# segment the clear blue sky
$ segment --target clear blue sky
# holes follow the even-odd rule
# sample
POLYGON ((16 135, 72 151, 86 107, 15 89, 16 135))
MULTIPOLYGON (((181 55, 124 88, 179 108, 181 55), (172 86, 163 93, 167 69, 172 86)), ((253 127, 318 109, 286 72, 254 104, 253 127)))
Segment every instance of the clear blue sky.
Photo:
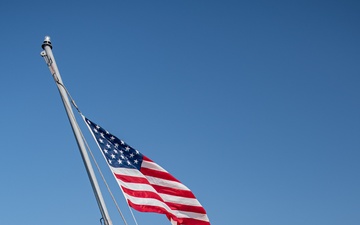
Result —
MULTIPOLYGON (((92 120, 123 139, 172 173, 193 191, 206 210, 213 225, 344 225, 360 225, 360 43, 360 5, 359 1, 144 1, 21 1, 0 1, 0 101, 1 105, 0 210, 0 224, 49 224, 53 225, 74 224, 99 224, 100 217, 79 152, 54 82, 40 54, 42 41, 45 35, 51 35, 54 53, 64 82, 84 114, 92 120)), ((122 195, 82 121, 78 120, 130 224, 133 224, 122 195)), ((135 212, 139 225, 168 225, 168 220, 162 215, 135 212)), ((103 185, 102 186, 114 224, 123 224, 103 185)))

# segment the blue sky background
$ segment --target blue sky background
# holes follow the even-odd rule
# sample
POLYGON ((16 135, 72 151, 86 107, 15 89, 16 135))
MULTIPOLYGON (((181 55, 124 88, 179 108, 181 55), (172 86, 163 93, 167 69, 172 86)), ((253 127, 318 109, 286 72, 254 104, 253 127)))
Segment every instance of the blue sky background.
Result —
MULTIPOLYGON (((212 224, 267 225, 341 224, 360 225, 360 107, 359 103, 360 91, 360 1, 81 1, 0 1, 0 100, 1 106, 0 179, 0 224, 99 224, 100 215, 74 138, 56 87, 47 67, 40 55, 44 35, 51 35, 54 53, 64 82, 84 114, 164 167, 192 190, 205 208, 212 224)), ((83 122, 78 120, 85 134, 130 225, 132 221, 121 192, 96 147, 83 122)), ((164 215, 135 212, 139 225, 170 224, 164 215)), ((114 224, 123 224, 103 185, 101 185, 114 224)))

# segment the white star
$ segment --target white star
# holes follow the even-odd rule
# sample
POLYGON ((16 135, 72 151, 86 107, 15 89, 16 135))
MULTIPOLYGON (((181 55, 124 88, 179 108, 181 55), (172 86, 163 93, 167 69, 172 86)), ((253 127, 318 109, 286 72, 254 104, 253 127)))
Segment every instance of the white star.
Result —
POLYGON ((116 138, 112 136, 111 135, 110 139, 113 140, 116 138))
POLYGON ((130 158, 133 158, 134 156, 134 154, 132 152, 130 155, 130 158))
POLYGON ((99 142, 102 143, 103 143, 103 141, 100 137, 99 139, 99 142))
POLYGON ((119 159, 118 162, 120 164, 122 164, 122 160, 119 159))
POLYGON ((114 153, 117 154, 118 154, 118 151, 117 150, 113 150, 114 153))
POLYGON ((120 152, 122 155, 124 153, 121 149, 120 152))
POLYGON ((115 147, 118 148, 119 144, 117 143, 115 143, 115 147))
POLYGON ((96 133, 98 133, 98 132, 94 127, 93 131, 96 133))
POLYGON ((126 151, 129 151, 130 149, 127 145, 125 148, 126 151))
POLYGON ((123 159, 125 159, 124 155, 119 156, 123 159))
POLYGON ((90 126, 91 124, 91 123, 88 119, 87 122, 90 126))
POLYGON ((96 125, 96 129, 100 129, 100 126, 96 125))
POLYGON ((106 134, 110 134, 107 130, 106 133, 106 134))
POLYGON ((105 134, 101 132, 101 134, 100 132, 101 137, 105 138, 104 135, 105 134))
POLYGON ((103 149, 103 150, 107 155, 108 151, 107 149, 103 149))
POLYGON ((137 150, 135 150, 136 154, 137 154, 141 153, 137 150))
POLYGON ((122 140, 121 139, 121 144, 124 145, 126 143, 122 140))
POLYGON ((108 148, 111 148, 110 144, 106 144, 107 149, 108 148))
POLYGON ((134 163, 137 164, 138 164, 138 160, 134 160, 134 163))
POLYGON ((131 163, 128 159, 127 161, 128 165, 131 165, 131 163))
POLYGON ((113 154, 111 154, 111 158, 113 158, 114 160, 115 156, 114 154, 113 154))
POLYGON ((109 164, 112 164, 112 160, 108 159, 110 160, 108 160, 109 164))

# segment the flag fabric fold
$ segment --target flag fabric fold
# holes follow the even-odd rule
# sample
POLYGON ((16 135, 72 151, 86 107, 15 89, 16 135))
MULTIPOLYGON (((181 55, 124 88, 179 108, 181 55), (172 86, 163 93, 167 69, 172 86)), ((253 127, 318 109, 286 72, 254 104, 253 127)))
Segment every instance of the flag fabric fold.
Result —
POLYGON ((85 122, 90 130, 122 191, 123 192, 129 206, 141 212, 154 212, 166 215, 173 225, 210 225, 210 223, 205 210, 196 198, 189 188, 188 188, 173 176, 160 166, 144 155, 104 129, 90 120, 83 116, 85 122))

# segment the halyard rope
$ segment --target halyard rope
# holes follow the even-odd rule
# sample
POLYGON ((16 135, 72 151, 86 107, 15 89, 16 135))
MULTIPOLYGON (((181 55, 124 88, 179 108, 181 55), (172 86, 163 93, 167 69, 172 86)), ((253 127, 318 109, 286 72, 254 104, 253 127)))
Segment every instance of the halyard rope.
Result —
MULTIPOLYGON (((86 146, 88 152, 91 156, 102 179, 114 203, 125 224, 126 225, 128 225, 126 220, 114 196, 102 172, 85 138, 78 124, 76 122, 76 125, 86 146)), ((70 99, 72 104, 81 116, 83 119, 83 115, 78 107, 75 102, 71 95, 65 86, 61 83, 60 84, 59 80, 54 72, 53 76, 55 81, 55 82, 63 88, 66 92, 70 99)), ((130 211, 134 220, 136 225, 138 225, 134 215, 131 209, 130 210, 130 211)), ((71 107, 66 104, 65 103, 66 108, 71 107)), ((74 115, 71 115, 73 118, 75 121, 74 115)))

